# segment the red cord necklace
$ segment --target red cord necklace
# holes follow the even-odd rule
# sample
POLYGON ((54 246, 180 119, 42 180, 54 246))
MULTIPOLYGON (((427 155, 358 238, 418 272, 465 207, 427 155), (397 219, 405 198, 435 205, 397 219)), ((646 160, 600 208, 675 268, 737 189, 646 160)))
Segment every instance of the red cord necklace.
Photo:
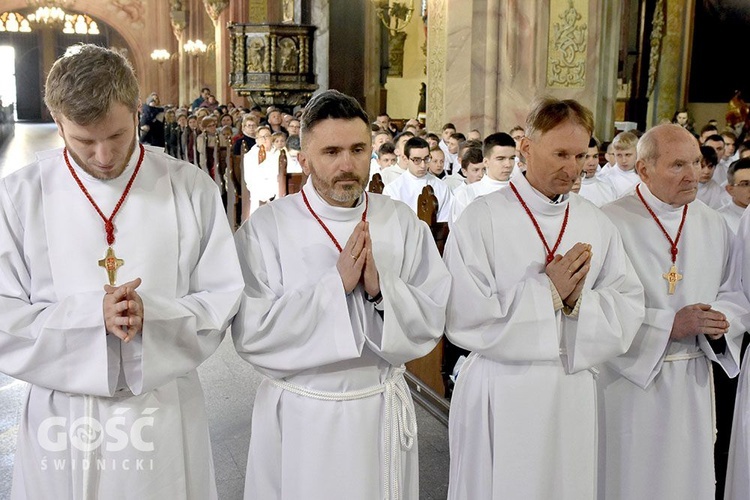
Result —
MULTIPOLYGON (((343 249, 335 237, 324 222, 322 220, 315 212, 312 208, 304 191, 305 190, 301 190, 303 200, 308 210, 311 214, 324 230, 340 253, 344 250, 343 249)), ((365 208, 361 218, 362 222, 366 220, 369 202, 369 198, 367 192, 364 192, 365 196, 365 208)))
POLYGON ((683 276, 678 271, 676 265, 676 260, 678 253, 678 245, 686 219, 688 208, 687 204, 684 205, 682 217, 676 237, 673 241, 655 213, 647 203, 640 191, 638 186, 636 186, 636 192, 640 200, 651 216, 657 224, 668 241, 670 245, 671 260, 672 264, 670 271, 661 275, 667 281, 669 286, 668 291, 670 295, 674 294, 677 282, 682 280, 683 276))
POLYGON ((79 187, 104 222, 105 227, 106 239, 108 247, 104 258, 98 261, 98 265, 107 271, 108 279, 111 286, 115 285, 117 269, 124 264, 123 260, 116 257, 112 246, 115 241, 115 233, 114 219, 128 195, 141 166, 145 152, 145 148, 139 144, 140 152, 138 160, 133 173, 124 190, 111 215, 107 218, 101 210, 76 173, 70 162, 68 155, 67 148, 64 149, 64 160, 71 174, 79 187))
POLYGON ((548 264, 554 260, 555 253, 560 244, 567 227, 569 212, 569 203, 566 207, 562 226, 556 242, 553 248, 550 248, 546 240, 536 219, 529 208, 512 182, 509 185, 524 209, 531 220, 537 232, 537 233, 543 244, 546 252, 546 264, 548 264))

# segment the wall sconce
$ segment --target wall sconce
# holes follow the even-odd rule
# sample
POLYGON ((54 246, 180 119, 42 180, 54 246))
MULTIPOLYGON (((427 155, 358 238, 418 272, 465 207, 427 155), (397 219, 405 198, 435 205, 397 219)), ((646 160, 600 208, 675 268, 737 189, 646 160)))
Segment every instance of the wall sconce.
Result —
POLYGON ((168 50, 162 49, 155 49, 150 55, 151 59, 159 63, 160 65, 169 60, 172 56, 168 50))
POLYGON ((376 12, 378 17, 391 34, 403 32, 410 22, 413 14, 414 9, 412 3, 413 0, 397 1, 399 0, 373 0, 376 12))
POLYGON ((205 54, 214 47, 214 42, 207 45, 200 39, 196 39, 195 41, 189 40, 183 45, 183 49, 185 53, 192 56, 196 56, 205 54))

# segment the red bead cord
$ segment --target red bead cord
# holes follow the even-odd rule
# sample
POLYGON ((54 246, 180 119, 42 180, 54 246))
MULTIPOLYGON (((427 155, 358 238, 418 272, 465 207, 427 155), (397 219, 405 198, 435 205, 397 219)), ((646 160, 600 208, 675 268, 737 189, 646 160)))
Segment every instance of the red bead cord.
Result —
POLYGON ((642 195, 639 189, 639 186, 636 186, 636 193, 646 209, 657 224, 670 244, 671 262, 675 264, 678 253, 678 248, 677 248, 686 219, 688 208, 688 204, 684 205, 682 217, 675 240, 671 238, 657 216, 648 204, 642 195))
MULTIPOLYGON (((321 226, 332 241, 340 253, 343 251, 342 247, 327 226, 315 212, 312 208, 303 189, 301 192, 303 200, 308 210, 321 226)), ((361 218, 362 222, 366 220, 369 202, 369 198, 367 192, 364 192, 365 196, 365 208, 361 218)))
POLYGON ((546 251, 546 263, 548 264, 554 260, 555 253, 560 244, 566 229, 569 215, 569 203, 566 207, 562 226, 556 242, 553 248, 550 248, 546 240, 536 219, 529 208, 512 182, 511 181, 510 186, 515 195, 531 220, 543 244, 546 251))
POLYGON ((141 166, 145 152, 143 145, 139 144, 140 150, 139 158, 132 175, 113 211, 109 218, 105 216, 79 178, 72 166, 69 160, 67 148, 63 151, 66 164, 69 170, 77 184, 104 222, 105 224, 106 239, 109 246, 112 246, 115 240, 114 231, 115 227, 113 221, 127 196, 132 186, 141 166))

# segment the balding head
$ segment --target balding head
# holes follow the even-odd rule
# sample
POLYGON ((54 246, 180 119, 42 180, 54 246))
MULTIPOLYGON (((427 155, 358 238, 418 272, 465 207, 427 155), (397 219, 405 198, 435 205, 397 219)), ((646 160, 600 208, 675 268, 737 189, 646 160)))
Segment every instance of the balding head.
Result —
POLYGON ((665 203, 678 207, 693 201, 697 192, 698 178, 701 166, 701 154, 697 140, 688 131, 676 124, 663 124, 652 128, 643 135, 637 144, 637 171, 644 183, 655 196, 665 203))

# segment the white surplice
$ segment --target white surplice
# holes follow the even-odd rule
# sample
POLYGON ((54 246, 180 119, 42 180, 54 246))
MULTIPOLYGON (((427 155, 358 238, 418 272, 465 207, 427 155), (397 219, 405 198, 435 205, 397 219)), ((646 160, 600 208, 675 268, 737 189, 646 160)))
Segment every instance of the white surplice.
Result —
POLYGON ((728 202, 731 202, 731 197, 725 189, 718 184, 716 180, 710 179, 707 183, 698 183, 698 190, 696 198, 715 210, 718 210, 728 202))
POLYGON ((595 176, 590 178, 583 178, 581 182, 581 187, 578 194, 591 202, 598 207, 600 207, 616 199, 616 194, 614 189, 608 181, 595 176))
MULTIPOLYGON (((645 289, 646 317, 629 351, 606 365, 599 377, 601 396, 601 449, 602 468, 600 488, 603 499, 713 499, 715 494, 713 453, 715 429, 713 414, 711 361, 719 363, 731 378, 739 372, 739 353, 747 305, 732 265, 732 234, 721 216, 698 200, 689 204, 687 216, 678 245, 676 266, 683 279, 678 281, 673 295, 668 295, 668 283, 663 276, 671 268, 670 243, 634 192, 602 208, 619 230, 629 256, 645 289), (680 340, 669 339, 675 316, 682 307, 697 303, 704 303, 725 314, 731 325, 723 354, 715 353, 704 334, 680 340)), ((662 202, 643 184, 639 184, 640 192, 671 237, 675 238, 682 219, 683 207, 676 208, 662 202)))
MULTIPOLYGON (((203 500, 216 497, 213 465, 202 389, 195 368, 215 351, 238 306, 243 285, 232 239, 216 184, 198 168, 147 147, 143 164, 129 194, 115 219, 115 254, 125 262, 117 272, 118 285, 141 276, 143 283, 137 290, 144 303, 143 332, 127 344, 105 332, 102 305, 107 272, 97 265, 107 249, 103 222, 76 183, 63 161, 62 148, 41 154, 36 162, 0 181, 0 371, 31 384, 18 433, 12 499, 154 499, 177 498, 203 500)), ((103 212, 109 216, 131 176, 139 153, 138 148, 120 177, 107 181, 96 180, 74 165, 77 174, 103 212)))
POLYGON ((484 175, 480 181, 470 184, 466 184, 456 189, 453 193, 454 197, 451 217, 451 221, 455 222, 467 206, 475 199, 479 197, 501 189, 509 185, 509 181, 498 181, 489 177, 489 175, 484 175))
MULTIPOLYGON (((392 439, 393 451, 383 445, 402 410, 412 404, 407 390, 398 410, 386 404, 383 393, 349 401, 323 400, 280 388, 277 379, 308 391, 339 393, 379 386, 394 376, 401 364, 429 353, 443 333, 450 279, 427 227, 404 205, 385 196, 370 194, 367 216, 383 299, 378 310, 366 299, 361 285, 346 295, 336 265, 340 255, 329 236, 306 207, 300 194, 291 195, 260 208, 235 235, 246 285, 245 294, 232 330, 236 348, 242 357, 270 378, 260 384, 254 405, 245 492, 246 499, 393 499, 396 486, 404 499, 418 499, 418 459, 416 439, 408 452, 392 439)), ((341 245, 345 245, 365 209, 364 196, 354 209, 328 206, 308 181, 303 188, 313 209, 341 245)))
POLYGON ((609 169, 602 172, 601 179, 611 184, 615 192, 616 198, 620 198, 628 193, 640 182, 640 178, 636 172, 635 168, 625 171, 620 168, 616 163, 614 166, 609 169))
MULTIPOLYGON (((734 234, 737 234, 741 218, 745 211, 745 209, 737 205, 731 198, 730 201, 717 210, 723 217, 734 234)), ((743 240, 747 242, 750 240, 743 240)))
POLYGON ((407 169, 403 169, 396 163, 380 171, 382 180, 384 185, 388 185, 400 177, 407 169))
POLYGON ((261 202, 266 203, 273 197, 278 194, 278 170, 279 152, 274 147, 266 151, 266 156, 263 162, 259 162, 259 145, 255 144, 243 157, 243 174, 246 185, 250 194, 250 206, 249 213, 251 214, 259 208, 261 202))
POLYGON ((570 316, 556 307, 549 278, 544 272, 546 251, 528 215, 511 189, 502 189, 473 201, 454 225, 447 242, 444 257, 453 278, 445 334, 455 344, 473 352, 461 370, 451 403, 450 426, 451 469, 449 499, 501 499, 578 500, 595 498, 597 481, 596 366, 626 351, 643 317, 643 292, 615 228, 593 204, 574 194, 555 205, 530 185, 523 174, 511 181, 533 212, 547 241, 553 246, 560 232, 566 207, 570 206, 568 224, 557 253, 563 254, 579 241, 593 245, 591 265, 577 309, 570 316))
POLYGON ((421 193, 423 188, 428 184, 432 187, 438 202, 437 222, 449 222, 452 208, 453 198, 450 188, 441 180, 429 172, 421 177, 417 177, 407 170, 397 179, 384 187, 383 194, 406 204, 417 214, 418 198, 421 193))
POLYGON ((456 173, 447 175, 441 179, 449 188, 453 192, 461 186, 466 185, 466 178, 459 173, 460 169, 456 173))
MULTIPOLYGON (((746 500, 750 497, 750 359, 746 350, 738 383, 732 427, 725 488, 725 500, 746 500)), ((750 239, 750 211, 745 210, 738 227, 733 250, 734 254, 734 261, 741 275, 742 288, 747 299, 750 300, 750 252, 746 247, 750 239)))

